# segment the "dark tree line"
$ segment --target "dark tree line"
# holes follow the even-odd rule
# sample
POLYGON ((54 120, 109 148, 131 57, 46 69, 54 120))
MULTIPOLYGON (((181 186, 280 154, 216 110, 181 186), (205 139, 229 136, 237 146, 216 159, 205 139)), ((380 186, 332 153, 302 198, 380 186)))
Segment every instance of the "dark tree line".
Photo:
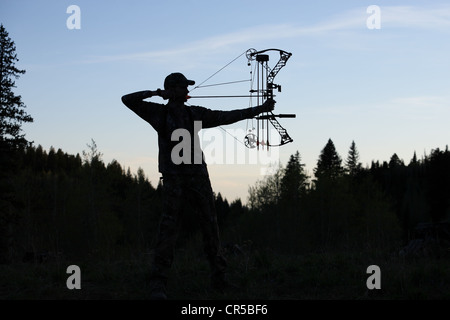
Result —
POLYGON ((426 222, 437 223, 449 220, 450 196, 450 152, 447 146, 445 150, 441 150, 437 148, 431 151, 429 155, 425 155, 423 159, 418 160, 415 153, 407 166, 395 153, 391 158, 389 162, 373 162, 368 172, 379 183, 386 194, 390 197, 404 232, 404 237, 409 236, 418 222, 426 222))
MULTIPOLYGON (((16 156, 18 169, 10 181, 13 192, 13 196, 7 204, 8 218, 2 213, 4 219, 2 222, 8 231, 0 235, 2 245, 0 253, 3 262, 34 258, 39 260, 42 255, 59 255, 80 259, 106 259, 120 257, 138 256, 151 251, 161 211, 162 196, 160 184, 153 186, 140 168, 135 175, 114 160, 106 165, 102 160, 94 140, 81 155, 71 155, 51 147, 47 153, 41 146, 36 147, 32 146, 16 151, 16 156)), ((244 210, 239 199, 231 204, 218 193, 215 197, 219 220, 222 226, 228 218, 244 210)), ((179 238, 182 245, 196 230, 197 226, 193 212, 186 212, 187 217, 193 218, 186 220, 179 238)))
POLYGON ((415 227, 422 222, 437 223, 448 220, 450 216, 450 153, 447 147, 444 151, 437 149, 433 150, 420 161, 415 154, 407 166, 395 153, 389 161, 375 162, 365 169, 359 161, 359 153, 353 140, 344 163, 330 138, 319 156, 313 177, 307 177, 299 153, 291 156, 285 168, 280 167, 275 174, 257 182, 255 186, 249 187, 249 206, 253 215, 246 218, 247 227, 243 225, 239 232, 245 233, 262 244, 289 251, 325 249, 331 248, 381 250, 390 247, 397 247, 413 237, 415 227))
MULTIPOLYGON (((379 250, 391 246, 397 246, 408 239, 419 222, 440 222, 449 218, 450 198, 450 150, 436 149, 419 161, 415 155, 407 166, 394 154, 389 161, 373 162, 369 168, 362 168, 356 146, 353 142, 344 165, 330 138, 319 156, 313 177, 307 176, 298 151, 292 155, 286 165, 249 188, 248 206, 243 206, 240 199, 229 204, 219 192, 214 198, 224 242, 241 242, 246 240, 291 252, 331 248, 345 248, 379 250)), ((162 196, 160 184, 152 185, 140 168, 135 175, 115 161, 105 164, 93 140, 82 154, 72 155, 52 148, 48 151, 32 146, 15 151, 16 169, 9 179, 11 194, 2 207, 2 228, 6 231, 0 234, 2 262, 22 260, 26 257, 35 259, 42 254, 58 254, 79 259, 107 259, 140 255, 151 251, 161 211, 162 196)), ((198 231, 194 211, 187 210, 179 238, 181 246, 198 231)))

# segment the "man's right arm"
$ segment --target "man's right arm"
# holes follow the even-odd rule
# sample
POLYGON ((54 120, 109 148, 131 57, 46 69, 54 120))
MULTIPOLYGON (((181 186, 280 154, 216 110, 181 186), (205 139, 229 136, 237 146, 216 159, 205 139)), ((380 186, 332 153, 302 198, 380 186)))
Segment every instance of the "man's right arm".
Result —
POLYGON ((141 107, 145 105, 146 103, 142 100, 158 95, 158 90, 154 91, 148 90, 143 90, 145 91, 141 91, 132 93, 122 96, 121 100, 126 106, 136 112, 137 111, 136 109, 141 107))
POLYGON ((128 108, 134 112, 143 119, 153 125, 157 125, 158 117, 159 112, 162 105, 156 103, 144 101, 146 99, 155 96, 160 96, 165 98, 165 90, 158 89, 154 91, 148 90, 140 91, 132 93, 122 96, 121 100, 128 108))

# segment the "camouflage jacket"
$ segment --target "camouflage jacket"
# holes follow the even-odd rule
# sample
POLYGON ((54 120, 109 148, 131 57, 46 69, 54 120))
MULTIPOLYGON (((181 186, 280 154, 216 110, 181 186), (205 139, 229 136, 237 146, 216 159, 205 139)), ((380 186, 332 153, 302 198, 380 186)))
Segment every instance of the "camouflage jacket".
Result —
POLYGON ((122 100, 125 105, 153 127, 158 132, 159 157, 158 155, 159 171, 164 175, 178 175, 182 174, 199 175, 208 175, 207 166, 204 160, 203 152, 200 148, 200 143, 198 133, 201 128, 210 128, 234 123, 238 121, 254 117, 264 111, 261 106, 250 108, 227 111, 218 111, 199 106, 188 106, 181 103, 176 103, 170 100, 166 105, 152 102, 144 101, 145 91, 123 95, 122 100), (186 129, 182 132, 189 133, 190 141, 190 159, 181 163, 174 163, 172 156, 172 150, 176 150, 182 153, 187 151, 176 147, 184 137, 180 139, 180 135, 171 136, 178 129, 186 129), (201 121, 201 127, 199 124, 193 125, 197 121, 201 121))

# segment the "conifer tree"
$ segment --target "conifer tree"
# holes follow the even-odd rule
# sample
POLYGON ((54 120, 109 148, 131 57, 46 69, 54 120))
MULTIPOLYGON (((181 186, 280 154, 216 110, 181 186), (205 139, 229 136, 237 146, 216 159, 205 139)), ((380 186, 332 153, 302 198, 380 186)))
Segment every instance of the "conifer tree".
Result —
POLYGON ((350 147, 346 161, 346 169, 350 176, 355 176, 357 172, 361 169, 361 164, 359 161, 359 153, 356 147, 356 145, 354 141, 352 141, 352 143, 350 147))
POLYGON ((403 160, 400 159, 396 153, 394 153, 391 157, 389 163, 389 168, 394 168, 403 167, 404 165, 404 164, 403 160))
POLYGON ((25 70, 20 70, 15 67, 15 62, 20 61, 17 57, 15 44, 11 39, 3 25, 0 25, 0 84, 1 88, 0 93, 0 146, 3 152, 8 149, 15 149, 27 146, 29 144, 25 138, 25 134, 22 133, 21 125, 25 122, 32 122, 33 118, 25 112, 25 106, 19 95, 15 95, 12 90, 15 86, 15 81, 20 75, 25 73, 25 70))
POLYGON ((410 166, 415 166, 419 164, 417 163, 419 163, 417 159, 416 152, 414 151, 413 157, 410 162, 409 165, 410 166))
POLYGON ((281 199, 284 201, 291 201, 295 202, 305 193, 307 184, 307 176, 304 171, 304 164, 301 164, 300 160, 300 155, 298 151, 293 155, 291 155, 286 167, 284 170, 284 174, 281 180, 281 199))
POLYGON ((18 168, 17 163, 18 150, 23 150, 29 144, 26 140, 21 132, 21 124, 24 122, 33 122, 31 116, 27 115, 24 110, 25 107, 20 96, 16 96, 11 89, 15 87, 15 81, 20 75, 25 73, 25 70, 20 70, 15 67, 15 64, 18 60, 15 52, 16 48, 14 43, 9 36, 2 23, 0 26, 0 263, 9 261, 13 254, 12 245, 15 229, 17 225, 18 217, 15 207, 15 191, 11 181, 14 173, 18 168))
POLYGON ((334 144, 330 138, 322 151, 319 157, 316 168, 314 170, 315 177, 319 180, 325 177, 333 180, 339 177, 343 174, 342 160, 335 148, 334 144))
POLYGON ((427 194, 430 213, 432 222, 437 223, 442 222, 448 215, 450 208, 450 152, 447 147, 445 151, 440 150, 439 148, 432 150, 430 156, 426 158, 427 181, 427 194))

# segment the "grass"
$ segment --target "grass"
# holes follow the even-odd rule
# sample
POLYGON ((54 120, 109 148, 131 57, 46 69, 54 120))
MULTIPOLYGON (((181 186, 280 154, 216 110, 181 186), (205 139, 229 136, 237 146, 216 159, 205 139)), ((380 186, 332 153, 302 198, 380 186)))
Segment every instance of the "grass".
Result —
MULTIPOLYGON (((312 252, 299 255, 283 254, 268 248, 259 248, 245 251, 237 255, 228 254, 229 272, 229 281, 237 287, 220 294, 209 289, 209 267, 198 245, 193 245, 177 252, 168 286, 168 297, 173 300, 368 300, 381 300, 437 300, 450 299, 450 265, 449 257, 404 259, 391 255, 372 254, 357 252, 312 252), (366 273, 367 266, 377 264, 381 270, 381 290, 369 290, 366 285, 366 280, 371 275, 366 273)), ((149 258, 141 258, 85 263, 80 263, 81 273, 81 290, 69 290, 66 286, 66 280, 70 275, 66 273, 66 266, 77 263, 65 261, 55 261, 42 264, 28 264, 22 263, 0 266, 0 300, 39 300, 43 299, 60 300, 78 299, 83 300, 99 299, 106 300, 149 300, 149 277, 150 263, 149 258)))

